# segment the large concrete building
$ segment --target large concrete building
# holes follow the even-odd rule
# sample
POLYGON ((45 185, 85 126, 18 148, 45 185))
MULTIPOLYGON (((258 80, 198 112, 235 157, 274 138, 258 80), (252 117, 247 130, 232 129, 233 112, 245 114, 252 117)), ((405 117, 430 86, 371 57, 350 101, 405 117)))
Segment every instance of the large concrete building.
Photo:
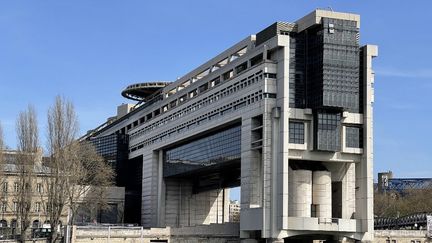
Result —
POLYGON ((256 34, 246 38, 174 82, 159 82, 130 85, 122 94, 139 102, 136 106, 121 105, 117 116, 88 133, 85 137, 93 142, 101 153, 110 158, 118 173, 117 185, 126 187, 125 222, 137 222, 145 227, 177 227, 207 224, 222 224, 229 221, 229 188, 241 186, 240 237, 246 241, 265 238, 270 242, 282 242, 286 240, 339 240, 344 238, 366 241, 373 239, 373 104, 374 100, 372 58, 377 56, 377 47, 372 45, 359 46, 360 17, 354 14, 317 10, 293 23, 277 22, 256 34))

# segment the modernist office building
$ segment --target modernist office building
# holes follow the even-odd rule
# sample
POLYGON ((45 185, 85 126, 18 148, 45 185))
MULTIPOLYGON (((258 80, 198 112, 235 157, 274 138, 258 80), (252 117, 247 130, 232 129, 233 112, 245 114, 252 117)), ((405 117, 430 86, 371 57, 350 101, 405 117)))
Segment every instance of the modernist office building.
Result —
POLYGON ((244 239, 266 238, 274 242, 281 242, 285 239, 340 239, 344 237, 364 241, 373 239, 373 183, 372 174, 373 152, 373 91, 374 74, 371 68, 372 58, 377 56, 377 46, 359 46, 360 16, 353 14, 317 10, 293 23, 278 22, 259 32, 246 38, 174 82, 160 82, 131 85, 123 92, 124 96, 140 101, 133 107, 121 106, 116 117, 87 134, 86 138, 94 142, 102 153, 111 158, 118 171, 118 184, 126 187, 125 221, 135 222, 147 227, 177 227, 228 222, 229 188, 241 186, 240 237, 244 239))

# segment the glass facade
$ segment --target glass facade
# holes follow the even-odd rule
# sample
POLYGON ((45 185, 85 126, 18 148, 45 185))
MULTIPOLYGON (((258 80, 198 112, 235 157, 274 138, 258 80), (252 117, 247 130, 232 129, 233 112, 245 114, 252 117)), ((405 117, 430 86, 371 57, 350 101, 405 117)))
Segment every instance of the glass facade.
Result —
POLYGON ((346 132, 346 147, 357 148, 362 148, 363 146, 362 132, 362 128, 361 127, 357 127, 347 126, 345 130, 346 132))
POLYGON ((304 144, 304 133, 305 135, 304 123, 302 122, 296 122, 290 121, 289 124, 289 143, 300 144, 304 144))
POLYGON ((334 107, 341 107, 350 112, 359 112, 359 87, 360 89, 359 76, 360 67, 359 64, 359 54, 360 50, 358 40, 359 31, 355 21, 333 19, 327 18, 323 18, 323 65, 323 85, 322 89, 323 97, 323 106, 334 107))
POLYGON ((103 136, 90 139, 89 142, 94 146, 96 150, 105 160, 109 164, 113 167, 117 175, 116 178, 116 186, 124 186, 124 165, 128 158, 128 136, 123 134, 110 134, 112 135, 103 136))
POLYGON ((361 98, 360 67, 360 50, 358 40, 359 32, 355 21, 342 20, 327 18, 323 18, 321 25, 314 26, 305 31, 298 33, 290 32, 290 87, 290 107, 297 108, 308 108, 319 109, 328 107, 339 108, 352 112, 361 112, 360 106, 361 98))
POLYGON ((216 165, 227 162, 240 159, 241 151, 241 126, 236 126, 206 136, 164 151, 164 175, 165 177, 178 175, 186 173, 190 173, 203 168, 216 165))
POLYGON ((340 151, 341 147, 341 113, 318 112, 315 116, 315 124, 318 124, 315 127, 315 149, 323 151, 340 151))

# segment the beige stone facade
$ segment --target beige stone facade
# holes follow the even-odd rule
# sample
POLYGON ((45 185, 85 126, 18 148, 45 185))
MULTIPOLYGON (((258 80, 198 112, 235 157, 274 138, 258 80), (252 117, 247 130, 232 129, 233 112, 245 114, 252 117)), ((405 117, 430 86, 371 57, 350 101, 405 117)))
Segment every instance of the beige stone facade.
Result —
MULTIPOLYGON (((15 228, 16 226, 18 203, 19 190, 20 188, 19 175, 15 164, 11 163, 16 155, 16 151, 5 151, 6 159, 6 164, 3 165, 0 182, 0 217, 1 227, 15 228)), ((43 179, 48 175, 42 170, 42 157, 40 156, 34 168, 34 178, 31 186, 32 190, 31 201, 31 208, 29 218, 30 227, 35 228, 42 227, 43 224, 48 224, 49 222, 46 211, 45 205, 47 197, 43 179)), ((62 212, 61 223, 67 223, 67 211, 62 212)))

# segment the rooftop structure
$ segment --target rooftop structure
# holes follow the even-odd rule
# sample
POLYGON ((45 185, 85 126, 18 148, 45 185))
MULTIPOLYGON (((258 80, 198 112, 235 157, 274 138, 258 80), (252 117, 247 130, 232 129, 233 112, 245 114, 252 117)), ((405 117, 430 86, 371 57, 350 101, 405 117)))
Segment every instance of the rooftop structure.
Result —
POLYGON ((159 91, 160 91, 171 82, 162 82, 158 81, 160 82, 149 82, 133 84, 126 87, 121 93, 123 97, 137 101, 145 101, 152 97, 159 91))
POLYGON ((122 184, 126 189, 125 223, 137 223, 147 227, 179 227, 228 223, 229 219, 229 188, 241 186, 240 221, 240 238, 254 241, 264 238, 271 242, 281 242, 285 240, 326 240, 344 237, 365 241, 373 239, 373 182, 372 175, 373 153, 373 104, 374 100, 372 58, 377 56, 377 47, 372 45, 360 46, 359 36, 360 16, 353 14, 316 10, 294 23, 278 22, 261 31, 242 40, 202 65, 148 97, 152 97, 126 114, 93 130, 86 138, 99 145, 98 150, 107 156, 123 155, 115 162, 120 170, 119 176, 128 178, 122 184))

